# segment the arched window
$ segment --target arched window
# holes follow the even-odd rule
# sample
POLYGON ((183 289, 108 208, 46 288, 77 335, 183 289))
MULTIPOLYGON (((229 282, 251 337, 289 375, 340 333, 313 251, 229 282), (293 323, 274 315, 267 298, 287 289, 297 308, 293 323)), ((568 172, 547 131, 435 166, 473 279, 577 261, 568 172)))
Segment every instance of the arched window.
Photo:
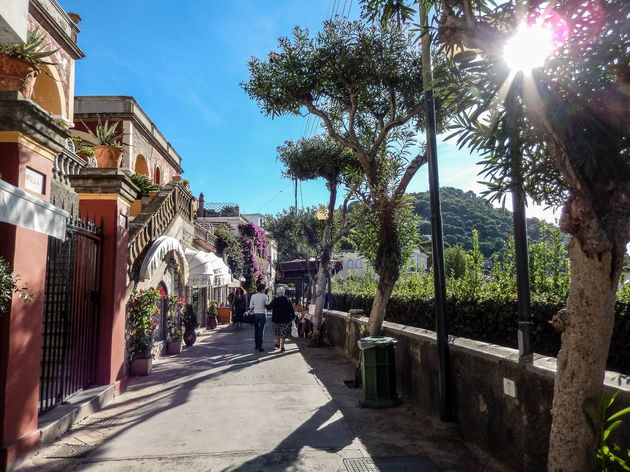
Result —
POLYGON ((161 185, 161 173, 160 168, 156 166, 155 168, 154 177, 154 183, 161 185))
POLYGON ((347 266, 348 270, 350 270, 354 268, 354 265, 353 260, 349 259, 347 262, 347 266))
POLYGON ((52 115, 65 115, 66 104, 64 96, 63 86, 57 71, 55 67, 50 67, 46 65, 41 65, 44 72, 39 74, 33 90, 32 100, 52 115))
POLYGON ((362 261, 359 259, 357 259, 355 264, 355 268, 357 269, 361 269, 362 267, 362 261))
POLYGON ((136 158, 136 160, 134 168, 135 173, 139 175, 143 175, 149 177, 149 171, 147 163, 145 157, 141 154, 139 154, 136 158))

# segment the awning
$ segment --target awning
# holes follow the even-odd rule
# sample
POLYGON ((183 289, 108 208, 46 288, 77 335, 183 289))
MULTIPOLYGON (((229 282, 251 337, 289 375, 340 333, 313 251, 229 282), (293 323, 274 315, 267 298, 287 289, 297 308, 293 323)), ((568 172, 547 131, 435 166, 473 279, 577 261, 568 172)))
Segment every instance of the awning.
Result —
POLYGON ((187 286, 219 286, 226 285, 232 282, 232 276, 231 271, 225 262, 220 258, 214 254, 209 252, 186 249, 185 253, 188 263, 190 272, 187 286))
POLYGON ((178 240, 172 237, 164 236, 159 236, 152 244, 147 254, 144 259, 140 269, 140 280, 150 279, 155 271, 164 259, 167 254, 173 251, 180 265, 182 279, 185 284, 189 275, 189 268, 184 251, 178 240))

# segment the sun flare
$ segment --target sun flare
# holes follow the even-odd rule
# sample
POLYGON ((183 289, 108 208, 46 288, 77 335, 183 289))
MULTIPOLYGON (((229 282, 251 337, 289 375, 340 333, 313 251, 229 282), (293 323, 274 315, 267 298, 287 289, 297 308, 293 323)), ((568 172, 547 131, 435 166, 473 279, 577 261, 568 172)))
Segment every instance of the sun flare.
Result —
POLYGON ((508 66, 513 70, 520 70, 526 72, 543 65, 547 57, 553 52, 554 48, 552 30, 543 24, 537 23, 529 25, 523 24, 518 29, 515 35, 506 43, 504 51, 504 57, 508 66))

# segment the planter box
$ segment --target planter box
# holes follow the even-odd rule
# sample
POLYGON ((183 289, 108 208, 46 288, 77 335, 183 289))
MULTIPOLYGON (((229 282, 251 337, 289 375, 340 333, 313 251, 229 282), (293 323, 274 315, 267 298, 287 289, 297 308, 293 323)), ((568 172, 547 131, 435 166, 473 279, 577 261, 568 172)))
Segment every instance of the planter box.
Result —
POLYGON ((231 323, 231 309, 228 307, 218 307, 217 309, 218 311, 217 320, 219 324, 227 324, 231 323))
POLYGON ((147 359, 134 359, 131 364, 131 374, 135 376, 145 376, 149 375, 152 369, 152 358, 147 359))
POLYGON ((133 217, 137 216, 141 211, 142 209, 142 199, 137 199, 131 204, 130 209, 130 216, 133 217))
POLYGON ((179 354, 182 352, 182 346, 183 342, 184 341, 181 340, 177 341, 168 341, 167 348, 168 355, 179 354))

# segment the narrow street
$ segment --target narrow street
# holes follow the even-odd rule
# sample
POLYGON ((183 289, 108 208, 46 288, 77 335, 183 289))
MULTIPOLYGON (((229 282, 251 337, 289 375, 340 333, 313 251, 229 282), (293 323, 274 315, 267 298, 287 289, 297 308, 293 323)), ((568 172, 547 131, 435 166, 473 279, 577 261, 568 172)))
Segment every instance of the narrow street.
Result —
POLYGON ((424 415, 406 402, 394 409, 370 410, 358 407, 361 390, 348 388, 343 381, 353 378, 355 367, 332 348, 307 348, 305 340, 288 341, 286 353, 274 350, 270 319, 265 330, 264 353, 254 352, 253 328, 247 324, 241 331, 225 325, 199 336, 195 345, 186 349, 180 355, 158 359, 150 376, 131 378, 128 390, 97 412, 83 420, 66 435, 28 458, 17 470, 24 471, 256 471, 397 471, 510 471, 488 458, 476 454, 463 444, 452 428, 441 426, 437 419, 424 415))

